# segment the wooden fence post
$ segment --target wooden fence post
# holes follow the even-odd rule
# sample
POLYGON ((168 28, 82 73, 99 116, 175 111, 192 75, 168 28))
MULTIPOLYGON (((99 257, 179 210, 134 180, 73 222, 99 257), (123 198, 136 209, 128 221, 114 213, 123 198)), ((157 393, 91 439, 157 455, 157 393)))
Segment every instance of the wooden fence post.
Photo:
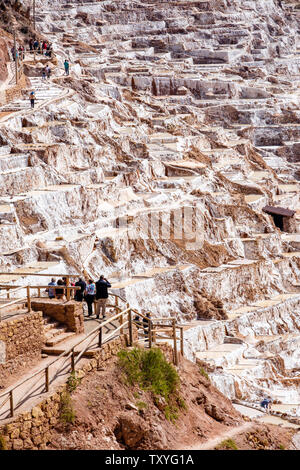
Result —
POLYGON ((27 286, 27 302, 28 312, 31 312, 31 305, 30 290, 30 286, 27 286))
POLYGON ((180 338, 181 352, 182 358, 184 355, 184 347, 183 332, 183 327, 180 327, 180 338))
MULTIPOLYGON (((123 319, 123 313, 120 317, 120 325, 123 325, 124 320, 123 319)), ((124 331, 122 327, 120 330, 120 335, 123 335, 124 333, 124 331)))
MULTIPOLYGON (((129 310, 128 315, 129 332, 129 346, 132 346, 133 342, 133 338, 132 321, 132 317, 131 310, 129 310)), ((127 308, 129 308, 129 304, 127 304, 127 308)))
POLYGON ((71 292, 69 288, 67 287, 70 287, 70 279, 68 275, 66 278, 66 288, 67 286, 66 292, 67 290, 66 295, 67 301, 71 300, 70 299, 70 292, 71 292))
POLYGON ((72 349, 71 360, 71 371, 74 372, 75 372, 75 360, 74 349, 72 349))
POLYGON ((11 390, 10 393, 10 412, 12 418, 14 415, 14 410, 13 395, 13 390, 11 390))
POLYGON ((98 343, 98 347, 101 348, 102 346, 102 328, 101 326, 99 330, 98 343))
POLYGON ((149 347, 151 350, 152 344, 152 323, 150 319, 148 321, 148 335, 149 347))
POLYGON ((174 319, 172 320, 173 326, 173 331, 174 349, 174 363, 177 367, 178 363, 177 344, 176 331, 176 320, 174 319))
POLYGON ((46 367, 45 370, 45 389, 47 393, 49 390, 49 367, 46 367))

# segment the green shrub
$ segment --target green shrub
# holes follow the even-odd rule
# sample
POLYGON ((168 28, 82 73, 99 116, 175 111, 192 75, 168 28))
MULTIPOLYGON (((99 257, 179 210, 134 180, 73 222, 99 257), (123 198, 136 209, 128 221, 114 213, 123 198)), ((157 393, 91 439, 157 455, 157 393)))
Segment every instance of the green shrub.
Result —
POLYGON ((210 380, 209 376, 203 367, 199 366, 199 370, 200 374, 206 378, 208 380, 210 380))
POLYGON ((161 350, 157 348, 153 348, 149 350, 145 350, 138 348, 134 348, 131 350, 123 350, 118 353, 118 364, 125 373, 127 381, 131 386, 137 384, 141 389, 150 391, 154 394, 154 398, 158 396, 162 397, 166 403, 164 410, 165 416, 172 421, 177 419, 177 404, 182 408, 186 406, 184 401, 179 395, 178 390, 180 382, 178 374, 173 366, 167 362, 161 350))
POLYGON ((6 441, 4 436, 0 435, 0 451, 3 450, 7 450, 6 441))
POLYGON ((72 402, 70 394, 68 391, 64 391, 66 392, 61 393, 60 402, 60 419, 63 424, 74 424, 76 416, 74 411, 72 402))
POLYGON ((223 441, 215 448, 220 449, 238 450, 238 448, 234 440, 230 439, 228 439, 223 441))
POLYGON ((175 392, 179 383, 179 377, 175 369, 171 364, 167 362, 161 350, 157 348, 148 350, 144 350, 136 348, 129 351, 123 350, 118 353, 119 360, 119 364, 126 374, 128 381, 131 385, 138 384, 143 390, 150 390, 155 394, 159 395, 168 400, 170 395, 175 392))
POLYGON ((182 397, 178 396, 177 399, 177 403, 180 408, 186 410, 187 408, 187 407, 186 403, 182 397))
POLYGON ((175 406, 174 405, 172 406, 167 405, 164 411, 166 419, 171 422, 174 423, 178 418, 178 408, 175 406))
POLYGON ((147 403, 146 403, 142 401, 138 401, 136 404, 137 408, 138 406, 139 411, 140 411, 147 408, 148 407, 147 403))
POLYGON ((81 379, 80 378, 76 378, 76 372, 72 372, 69 377, 67 383, 67 390, 71 393, 76 390, 77 386, 81 383, 81 379))

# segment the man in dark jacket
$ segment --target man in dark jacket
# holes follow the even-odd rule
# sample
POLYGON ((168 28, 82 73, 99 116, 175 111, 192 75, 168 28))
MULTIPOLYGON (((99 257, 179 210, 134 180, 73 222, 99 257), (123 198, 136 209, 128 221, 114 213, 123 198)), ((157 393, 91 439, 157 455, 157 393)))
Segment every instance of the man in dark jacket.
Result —
POLYGON ((99 279, 96 283, 96 318, 99 318, 100 312, 100 308, 102 312, 102 318, 105 318, 106 307, 108 296, 108 290, 111 286, 111 284, 106 280, 102 274, 99 279))
POLYGON ((75 286, 80 287, 80 291, 79 289, 76 289, 75 294, 75 298, 74 296, 75 301, 83 302, 84 293, 86 288, 86 283, 82 280, 84 279, 80 278, 79 279, 75 284, 75 286))

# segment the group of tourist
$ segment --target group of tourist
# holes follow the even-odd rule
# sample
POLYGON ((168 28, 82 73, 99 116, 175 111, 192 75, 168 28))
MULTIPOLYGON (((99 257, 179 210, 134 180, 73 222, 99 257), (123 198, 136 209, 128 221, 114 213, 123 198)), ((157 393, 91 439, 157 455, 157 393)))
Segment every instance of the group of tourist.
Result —
POLYGON ((39 41, 36 39, 30 39, 29 43, 29 47, 30 51, 36 51, 36 52, 51 58, 52 54, 52 44, 44 40, 39 41))
MULTIPOLYGON (((44 40, 45 41, 39 41, 35 39, 30 39, 29 44, 29 50, 32 52, 36 52, 50 58, 52 57, 52 44, 44 40)), ((25 56, 25 49, 23 45, 19 45, 21 46, 12 46, 11 51, 12 57, 15 61, 19 59, 24 60, 25 56)))
MULTIPOLYGON (((96 318, 100 319, 100 312, 103 318, 106 318, 106 308, 108 296, 108 288, 112 287, 107 279, 102 274, 97 282, 92 281, 90 278, 87 283, 80 277, 77 282, 70 284, 70 287, 79 287, 79 289, 70 290, 70 295, 72 298, 74 293, 74 300, 80 302, 85 301, 87 304, 89 317, 93 315, 93 304, 96 303, 96 318)), ((57 284, 53 277, 48 285, 47 293, 50 299, 57 299, 64 300, 66 292, 67 280, 65 276, 61 279, 58 279, 57 284)))
POLYGON ((11 49, 12 58, 14 61, 18 61, 18 59, 23 60, 24 60, 25 52, 25 50, 23 46, 22 45, 18 47, 13 46, 11 49))

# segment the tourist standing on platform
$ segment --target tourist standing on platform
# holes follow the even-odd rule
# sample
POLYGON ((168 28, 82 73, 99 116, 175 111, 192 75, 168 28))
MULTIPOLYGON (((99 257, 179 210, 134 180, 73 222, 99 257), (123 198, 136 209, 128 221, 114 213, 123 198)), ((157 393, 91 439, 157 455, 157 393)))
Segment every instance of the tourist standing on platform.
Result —
POLYGON ((64 284, 62 279, 59 279, 57 282, 57 286, 58 286, 62 287, 58 289, 56 287, 55 292, 56 298, 60 300, 64 300, 65 299, 64 294, 64 290, 63 288, 64 284))
POLYGON ((86 284, 82 278, 78 278, 80 279, 75 283, 75 287, 80 287, 80 290, 78 289, 75 290, 75 295, 74 300, 77 301, 82 302, 84 297, 84 293, 86 289, 86 284))
POLYGON ((85 295, 85 300, 87 304, 88 308, 88 315, 89 317, 92 316, 93 312, 93 305, 95 297, 96 291, 95 283, 90 279, 86 288, 85 295))
MULTIPOLYGON (((51 288, 46 289, 46 292, 48 292, 48 295, 49 299, 54 299, 55 297, 55 289, 51 288)), ((49 282, 48 286, 56 286, 56 283, 54 278, 52 278, 50 284, 49 282)))
POLYGON ((102 318, 106 317, 105 312, 106 314, 106 307, 108 296, 108 290, 111 286, 111 284, 106 280, 102 274, 99 279, 96 283, 96 318, 99 318, 101 308, 102 318))

